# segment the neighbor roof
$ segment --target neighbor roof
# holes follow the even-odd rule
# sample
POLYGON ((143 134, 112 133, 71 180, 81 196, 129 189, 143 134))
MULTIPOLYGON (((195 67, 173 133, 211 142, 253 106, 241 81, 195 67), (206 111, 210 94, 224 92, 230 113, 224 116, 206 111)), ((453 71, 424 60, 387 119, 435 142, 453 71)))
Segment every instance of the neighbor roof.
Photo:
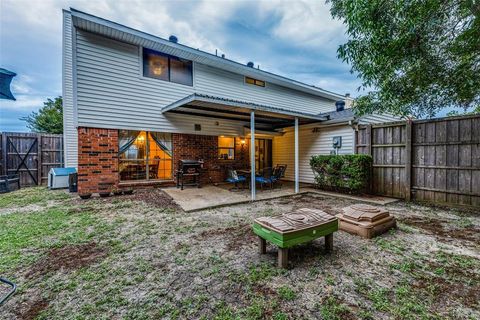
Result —
POLYGON ((271 83, 279 85, 300 91, 334 100, 339 99, 345 99, 344 95, 335 93, 282 76, 262 70, 253 68, 232 60, 220 57, 216 55, 164 39, 96 16, 71 8, 70 13, 72 17, 73 25, 78 28, 124 42, 152 49, 214 67, 240 74, 261 79, 271 83))
POLYGON ((334 111, 322 113, 319 114, 319 116, 326 117, 328 120, 333 121, 333 120, 338 121, 347 121, 355 119, 355 115, 353 109, 349 108, 348 108, 341 111, 334 111))

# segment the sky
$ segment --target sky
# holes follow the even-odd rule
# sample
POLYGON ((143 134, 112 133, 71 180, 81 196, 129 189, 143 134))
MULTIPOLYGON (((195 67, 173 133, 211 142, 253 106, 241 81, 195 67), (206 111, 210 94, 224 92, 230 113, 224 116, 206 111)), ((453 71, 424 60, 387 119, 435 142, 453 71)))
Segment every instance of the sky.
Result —
POLYGON ((217 50, 219 54, 224 53, 226 57, 244 63, 252 61, 262 69, 285 76, 341 94, 350 93, 355 97, 361 81, 350 73, 350 67, 336 57, 338 45, 346 42, 345 27, 340 21, 331 18, 329 5, 322 0, 291 1, 220 1, 206 0, 200 1, 116 0, 0 0, 0 67, 16 72, 17 76, 12 80, 12 91, 17 101, 0 100, 0 131, 28 131, 24 122, 18 119, 39 109, 47 99, 61 95, 62 19, 62 9, 74 8, 165 38, 175 34, 181 43, 213 53, 217 50))
POLYGON ((12 91, 17 101, 0 100, 0 131, 28 131, 24 122, 18 119, 39 109, 47 99, 61 95, 62 19, 62 9, 74 8, 165 38, 172 34, 177 36, 180 43, 213 53, 217 50, 219 54, 224 53, 228 58, 244 63, 252 61, 262 69, 342 94, 349 92, 354 95, 361 82, 349 73, 350 67, 336 58, 337 47, 347 40, 342 23, 331 18, 328 5, 323 1, 170 1, 136 0, 74 0, 68 1, 56 0, 0 0, 0 67, 17 73, 12 82, 12 91))

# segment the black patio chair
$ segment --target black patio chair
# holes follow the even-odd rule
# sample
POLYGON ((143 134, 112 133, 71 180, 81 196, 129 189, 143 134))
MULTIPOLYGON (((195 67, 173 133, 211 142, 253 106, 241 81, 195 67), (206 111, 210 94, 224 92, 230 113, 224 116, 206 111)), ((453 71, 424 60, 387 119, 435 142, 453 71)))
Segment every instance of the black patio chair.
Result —
POLYGON ((271 167, 267 167, 262 170, 260 175, 255 178, 255 181, 261 185, 261 189, 263 190, 263 185, 266 184, 268 184, 272 189, 272 169, 271 167))
POLYGON ((280 187, 282 186, 281 179, 282 178, 285 176, 285 172, 287 167, 287 165, 276 165, 276 166, 273 171, 271 180, 274 187, 277 184, 281 185, 280 186, 280 187))

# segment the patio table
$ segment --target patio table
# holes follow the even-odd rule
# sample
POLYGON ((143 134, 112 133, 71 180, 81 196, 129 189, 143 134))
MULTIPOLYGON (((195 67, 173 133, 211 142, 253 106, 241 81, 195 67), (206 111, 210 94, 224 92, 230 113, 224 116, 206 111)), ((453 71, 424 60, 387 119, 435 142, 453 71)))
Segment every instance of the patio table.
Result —
POLYGON ((250 176, 251 172, 251 170, 247 169, 240 169, 236 170, 238 174, 246 175, 250 176))
POLYGON ((257 234, 259 242, 259 252, 262 254, 266 253, 266 240, 278 246, 278 266, 282 268, 286 268, 288 264, 288 250, 289 248, 302 243, 308 242, 323 236, 325 237, 325 245, 327 253, 333 249, 333 233, 338 231, 338 219, 334 216, 330 215, 323 211, 317 209, 303 208, 290 213, 271 217, 262 217, 255 219, 253 226, 254 233, 257 234))

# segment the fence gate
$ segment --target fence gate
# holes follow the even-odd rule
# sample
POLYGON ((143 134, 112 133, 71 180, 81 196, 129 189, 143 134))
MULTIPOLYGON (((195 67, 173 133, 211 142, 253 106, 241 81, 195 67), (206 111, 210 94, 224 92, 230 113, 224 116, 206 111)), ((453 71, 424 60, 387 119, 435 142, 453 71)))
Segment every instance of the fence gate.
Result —
POLYGON ((63 139, 62 135, 27 133, 1 133, 1 169, 0 173, 5 175, 16 174, 20 175, 20 183, 22 187, 44 184, 47 180, 48 171, 53 167, 63 167, 63 139))

